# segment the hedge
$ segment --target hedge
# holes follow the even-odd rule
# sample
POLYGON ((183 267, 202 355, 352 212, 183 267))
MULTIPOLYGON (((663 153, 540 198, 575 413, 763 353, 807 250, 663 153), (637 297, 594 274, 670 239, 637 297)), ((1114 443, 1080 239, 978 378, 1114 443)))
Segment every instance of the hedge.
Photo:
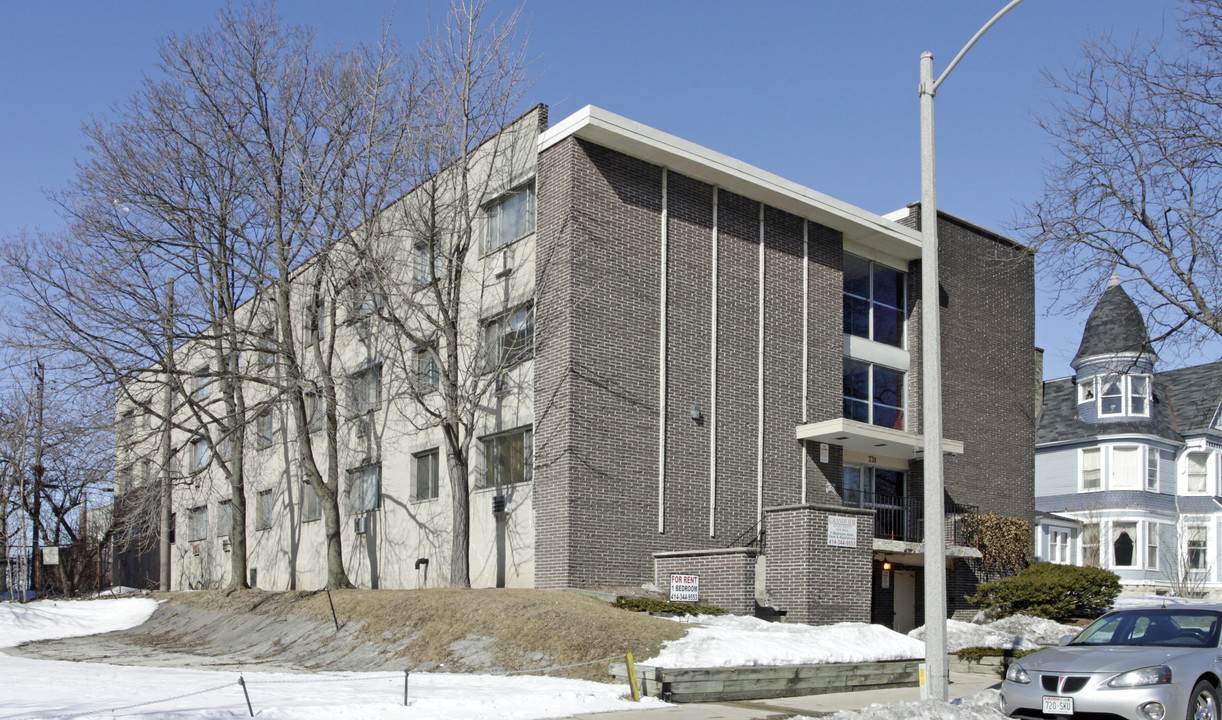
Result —
POLYGON ((1095 617, 1109 610, 1121 590, 1118 575, 1100 568, 1050 564, 1046 562, 1035 562, 1017 575, 989 583, 979 584, 976 594, 967 599, 998 619, 1020 613, 1057 620, 1073 617, 1095 617))

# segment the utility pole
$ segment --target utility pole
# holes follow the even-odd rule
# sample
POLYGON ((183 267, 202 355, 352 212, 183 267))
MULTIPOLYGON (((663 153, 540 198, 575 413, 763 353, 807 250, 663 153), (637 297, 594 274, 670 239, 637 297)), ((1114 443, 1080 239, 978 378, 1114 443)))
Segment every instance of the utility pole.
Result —
POLYGON ((32 579, 32 587, 35 599, 37 598, 41 587, 41 574, 42 564, 40 554, 40 538, 42 527, 40 518, 42 486, 44 471, 43 459, 44 445, 44 367, 40 360, 35 361, 36 399, 35 450, 33 473, 32 533, 31 549, 32 579))
POLYGON ((159 589, 164 592, 171 591, 171 556, 170 535, 173 529, 172 500, 172 462, 173 458, 172 435, 174 344, 173 339, 173 292, 174 284, 172 278, 167 284, 166 296, 162 320, 165 348, 165 392, 163 402, 162 436, 160 449, 162 494, 159 547, 159 589))

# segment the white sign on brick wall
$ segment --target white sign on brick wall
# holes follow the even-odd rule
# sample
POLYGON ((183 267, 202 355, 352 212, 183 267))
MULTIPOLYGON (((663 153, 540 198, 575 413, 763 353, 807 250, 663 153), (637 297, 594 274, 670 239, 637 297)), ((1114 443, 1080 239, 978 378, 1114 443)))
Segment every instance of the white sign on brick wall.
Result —
POLYGON ((693 575, 671 574, 671 579, 669 600, 673 602, 699 602, 699 577, 693 575))
POLYGON ((831 546, 857 548, 857 517, 852 517, 829 515, 827 519, 827 544, 831 546))

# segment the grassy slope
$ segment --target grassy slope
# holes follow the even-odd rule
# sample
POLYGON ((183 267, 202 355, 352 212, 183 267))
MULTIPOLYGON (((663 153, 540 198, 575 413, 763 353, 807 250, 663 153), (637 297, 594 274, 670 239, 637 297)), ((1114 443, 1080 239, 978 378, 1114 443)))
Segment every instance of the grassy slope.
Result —
MULTIPOLYGON (((654 656, 664 642, 684 636, 687 625, 622 610, 587 596, 565 591, 493 589, 481 590, 439 589, 435 590, 350 590, 331 593, 342 629, 354 632, 365 642, 394 645, 415 665, 433 663, 457 670, 473 669, 472 647, 482 647, 482 662, 490 660, 507 671, 573 664, 632 652, 638 660, 654 656)), ((326 592, 268 592, 253 590, 226 594, 216 590, 158 595, 174 604, 225 613, 296 616, 330 624, 332 620, 326 592)), ((608 681, 606 663, 557 673, 564 676, 608 681)))

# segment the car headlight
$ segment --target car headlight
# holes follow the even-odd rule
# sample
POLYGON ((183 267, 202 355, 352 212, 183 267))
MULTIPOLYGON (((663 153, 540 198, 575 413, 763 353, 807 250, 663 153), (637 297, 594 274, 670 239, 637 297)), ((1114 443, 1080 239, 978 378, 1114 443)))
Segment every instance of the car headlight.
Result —
POLYGON ((1123 673, 1114 677, 1107 683, 1109 687, 1120 688, 1167 684, 1172 683, 1172 673, 1170 668, 1164 665, 1141 668, 1123 673))
POLYGON ((1020 665, 1016 662, 1011 662, 1006 671, 1005 679, 1018 684, 1030 684, 1031 680, 1029 673, 1020 665))

